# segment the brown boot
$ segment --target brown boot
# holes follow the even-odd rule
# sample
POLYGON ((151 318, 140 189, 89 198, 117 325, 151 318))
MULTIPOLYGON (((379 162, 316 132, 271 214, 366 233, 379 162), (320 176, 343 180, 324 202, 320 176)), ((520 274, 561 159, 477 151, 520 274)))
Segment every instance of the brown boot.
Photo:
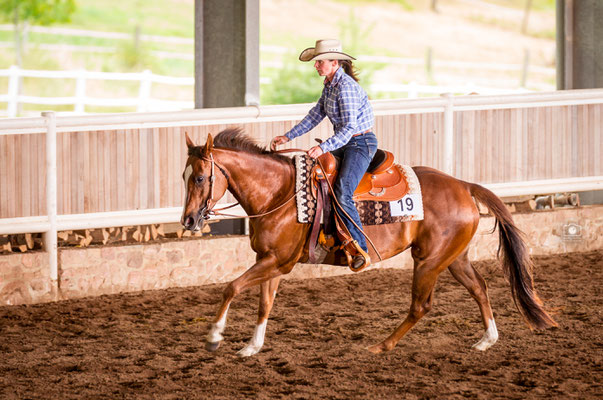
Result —
POLYGON ((364 256, 363 254, 358 254, 353 257, 352 262, 350 266, 350 269, 355 272, 358 272, 364 269, 370 265, 370 258, 365 252, 364 256))

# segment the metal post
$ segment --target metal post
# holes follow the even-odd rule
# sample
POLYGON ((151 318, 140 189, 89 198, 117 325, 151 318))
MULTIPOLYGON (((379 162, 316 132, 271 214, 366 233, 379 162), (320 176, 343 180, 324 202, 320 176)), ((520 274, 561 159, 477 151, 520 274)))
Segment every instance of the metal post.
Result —
POLYGON ((450 93, 445 93, 440 95, 447 100, 446 103, 444 113, 444 141, 443 168, 444 172, 453 176, 454 160, 453 146, 454 124, 453 95, 450 93))
POLYGON ((56 116, 54 112, 43 112, 41 116, 45 118, 46 128, 46 188, 47 210, 49 225, 49 229, 44 235, 44 240, 45 250, 48 252, 51 283, 55 292, 55 298, 58 298, 58 260, 57 237, 57 172, 56 149, 56 116))
POLYGON ((573 13, 574 9, 574 5, 573 0, 565 0, 564 6, 564 48, 565 52, 564 57, 564 89, 574 89, 575 87, 573 80, 574 52, 574 40, 573 36, 574 28, 574 17, 573 13))

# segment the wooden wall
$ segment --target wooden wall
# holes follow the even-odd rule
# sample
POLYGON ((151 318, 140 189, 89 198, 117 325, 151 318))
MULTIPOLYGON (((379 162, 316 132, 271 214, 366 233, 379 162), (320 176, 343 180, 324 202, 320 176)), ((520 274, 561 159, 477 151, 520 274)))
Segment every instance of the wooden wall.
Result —
MULTIPOLYGON (((231 125, 219 125, 57 133, 57 155, 58 213, 66 214, 182 206, 183 198, 182 170, 186 159, 185 130, 198 145, 204 143, 208 132, 215 134, 231 125)), ((486 183, 603 175, 600 158, 603 153, 602 105, 566 106, 455 112, 454 145, 454 176, 469 181, 486 183)), ((0 136, 0 218, 45 215, 45 134, 0 136)), ((442 112, 380 116, 376 118, 375 130, 382 148, 392 151, 400 164, 425 165, 443 169, 443 145, 444 123, 442 112)), ((266 147, 272 137, 286 133, 297 121, 236 124, 266 147)), ((314 137, 327 138, 330 134, 330 124, 324 121, 315 131, 295 140, 286 147, 308 148, 315 144, 314 137)))

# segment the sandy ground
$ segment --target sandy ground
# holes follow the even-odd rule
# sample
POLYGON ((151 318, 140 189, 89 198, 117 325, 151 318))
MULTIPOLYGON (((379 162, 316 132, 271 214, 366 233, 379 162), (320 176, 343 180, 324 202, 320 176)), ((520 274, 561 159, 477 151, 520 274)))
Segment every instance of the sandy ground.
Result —
POLYGON ((603 250, 536 258, 535 281, 541 296, 561 327, 534 333, 525 326, 513 305, 507 285, 496 261, 475 263, 488 282, 500 338, 498 343, 484 354, 470 348, 483 334, 477 306, 465 290, 446 271, 437 284, 434 309, 391 352, 375 357, 364 348, 387 336, 402 320, 409 304, 410 271, 376 270, 335 278, 283 282, 268 327, 265 348, 253 358, 239 359, 235 354, 252 335, 257 305, 257 289, 241 295, 232 305, 223 346, 215 353, 207 353, 202 346, 224 285, 135 293, 31 306, 0 307, 0 398, 110 398, 163 399, 200 398, 314 398, 339 399, 362 398, 482 398, 603 398, 602 373, 603 250))

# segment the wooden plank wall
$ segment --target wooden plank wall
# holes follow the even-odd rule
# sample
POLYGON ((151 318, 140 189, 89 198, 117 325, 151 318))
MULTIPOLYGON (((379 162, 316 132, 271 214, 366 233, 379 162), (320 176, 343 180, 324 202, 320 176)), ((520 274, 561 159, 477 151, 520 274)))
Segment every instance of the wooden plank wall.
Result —
POLYGON ((455 157, 454 175, 468 181, 491 183, 603 175, 600 158, 603 154, 603 130, 602 119, 603 105, 585 105, 583 106, 566 106, 459 112, 455 113, 455 141, 454 145, 455 157))
MULTIPOLYGON (((58 214, 67 214, 181 206, 183 198, 182 170, 186 159, 185 132, 198 144, 205 143, 208 133, 216 134, 227 127, 238 126, 263 146, 268 146, 271 138, 286 133, 298 121, 282 121, 241 124, 228 124, 205 126, 130 129, 57 133, 58 214)), ((455 112, 454 147, 454 176, 468 181, 489 183, 585 176, 603 175, 600 157, 603 153, 603 105, 568 106, 455 112)), ((0 218, 45 215, 45 134, 0 136, 0 218)), ((381 147, 392 151, 400 164, 425 165, 442 169, 444 123, 442 112, 380 116, 376 118, 375 130, 381 147)), ((310 133, 284 146, 307 149, 315 144, 314 137, 325 139, 330 136, 331 125, 325 121, 310 133)), ((223 201, 234 201, 230 196, 223 201)))

